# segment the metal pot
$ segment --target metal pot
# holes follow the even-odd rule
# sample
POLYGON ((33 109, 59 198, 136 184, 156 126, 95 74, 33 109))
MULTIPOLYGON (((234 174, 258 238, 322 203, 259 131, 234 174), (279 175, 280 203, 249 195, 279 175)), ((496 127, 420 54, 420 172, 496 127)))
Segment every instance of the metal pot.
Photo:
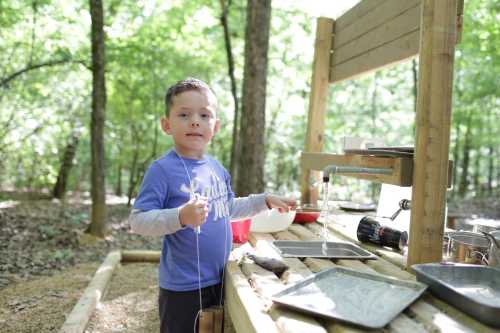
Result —
POLYGON ((458 263, 475 264, 487 264, 488 251, 490 243, 486 236, 471 232, 460 231, 458 232, 453 232, 447 233, 449 240, 447 248, 446 255, 450 261, 458 263))
POLYGON ((471 227, 472 225, 472 232, 480 233, 483 232, 489 233, 498 230, 500 230, 500 221, 496 220, 488 219, 475 219, 467 222, 471 227))
POLYGON ((488 266, 496 267, 500 267, 500 231, 493 231, 495 232, 485 233, 485 235, 488 239, 490 243, 489 247, 488 256, 488 266))

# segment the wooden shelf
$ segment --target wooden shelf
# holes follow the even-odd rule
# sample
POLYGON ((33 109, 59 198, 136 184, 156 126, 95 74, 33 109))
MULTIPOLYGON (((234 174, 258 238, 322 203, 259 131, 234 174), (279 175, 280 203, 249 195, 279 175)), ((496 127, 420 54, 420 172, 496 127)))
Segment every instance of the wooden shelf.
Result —
POLYGON ((322 153, 311 153, 303 152, 301 155, 301 165, 303 169, 322 171, 326 166, 331 165, 362 167, 371 168, 389 168, 393 169, 392 175, 356 174, 349 174, 337 173, 340 175, 373 181, 401 186, 411 186, 413 173, 413 159, 409 157, 380 157, 363 155, 349 154, 345 155, 322 153))

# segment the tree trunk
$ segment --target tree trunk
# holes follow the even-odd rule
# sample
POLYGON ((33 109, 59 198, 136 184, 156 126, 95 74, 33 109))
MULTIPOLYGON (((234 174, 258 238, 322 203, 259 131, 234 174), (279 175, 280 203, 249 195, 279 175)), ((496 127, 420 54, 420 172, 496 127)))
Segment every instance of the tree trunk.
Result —
POLYGON ((127 202, 127 206, 130 207, 131 206, 131 202, 136 184, 137 184, 136 179, 137 168, 139 151, 137 145, 135 150, 133 154, 131 167, 129 175, 129 182, 127 191, 127 195, 128 199, 127 202))
POLYGON ((469 183, 468 179, 469 165, 470 154, 471 146, 471 120, 472 116, 469 110, 467 117, 466 130, 464 140, 464 146, 462 164, 462 171, 461 178, 459 186, 458 193, 460 197, 464 197, 467 191, 469 183))
POLYGON ((122 194, 122 170, 123 168, 121 162, 118 164, 117 171, 117 181, 116 186, 115 193, 117 196, 121 196, 122 194))
POLYGON ((457 173, 459 160, 460 142, 460 138, 461 134, 460 130, 461 124, 460 118, 457 119, 455 126, 456 135, 455 140, 455 145, 453 151, 453 170, 452 179, 454 191, 453 190, 454 195, 458 194, 458 191, 456 190, 457 180, 458 182, 458 177, 457 173))
POLYGON ((475 196, 480 196, 482 191, 481 189, 480 174, 481 162, 481 158, 479 149, 476 149, 476 152, 474 164, 474 168, 473 183, 475 196))
POLYGON ((222 14, 220 20, 223 28, 225 45, 228 64, 228 72, 231 83, 231 92, 233 97, 234 109, 233 129, 232 138, 232 142, 230 160, 230 173, 234 183, 237 178, 236 162, 239 157, 238 133, 239 115, 239 106, 236 81, 234 71, 234 61, 228 24, 228 18, 227 20, 231 0, 220 0, 222 9, 222 14))
POLYGON ((92 213, 89 229, 89 233, 98 237, 104 237, 107 231, 106 224, 105 177, 105 169, 104 140, 103 136, 105 117, 106 91, 105 90, 105 52, 103 22, 103 8, 101 0, 90 0, 91 28, 92 60, 92 72, 93 76, 92 89, 92 105, 91 128, 91 166, 92 164, 91 179, 92 213))
POLYGON ((67 181, 68 177, 73 166, 73 160, 79 143, 80 135, 79 131, 73 131, 64 152, 56 183, 53 188, 52 192, 53 198, 63 199, 66 193, 67 181))
POLYGON ((139 184, 144 175, 148 165, 150 164, 150 162, 157 154, 156 152, 158 144, 158 127, 155 127, 155 133, 152 151, 150 155, 141 162, 139 162, 139 156, 141 149, 140 134, 136 127, 133 124, 131 127, 132 132, 133 140, 136 144, 134 149, 130 172, 130 174, 127 192, 128 200, 126 205, 130 207, 132 199, 136 194, 137 185, 139 184))
POLYGON ((74 192, 81 192, 82 190, 82 183, 86 183, 85 182, 88 178, 89 168, 86 162, 83 164, 79 164, 81 165, 81 169, 78 177, 75 183, 75 185, 73 189, 74 192))
POLYGON ((494 165, 495 161, 494 157, 493 134, 493 125, 495 121, 492 116, 491 108, 487 108, 488 116, 487 118, 488 120, 487 124, 488 128, 488 167, 487 188, 487 192, 491 197, 493 188, 492 186, 493 180, 494 165))
POLYGON ((481 125, 477 127, 477 134, 474 141, 479 143, 475 150, 476 154, 475 156, 474 167, 473 183, 474 187, 474 191, 476 196, 481 195, 482 190, 481 189, 481 183, 480 179, 481 169, 481 160, 482 158, 481 153, 482 129, 482 125, 481 125))
POLYGON ((247 23, 245 35, 245 59, 242 104, 242 115, 240 125, 240 141, 241 153, 237 165, 238 175, 236 193, 240 196, 245 196, 251 193, 263 192, 264 188, 263 172, 265 155, 264 139, 265 127, 265 107, 266 97, 267 59, 271 13, 271 1, 265 0, 247 0, 247 23))

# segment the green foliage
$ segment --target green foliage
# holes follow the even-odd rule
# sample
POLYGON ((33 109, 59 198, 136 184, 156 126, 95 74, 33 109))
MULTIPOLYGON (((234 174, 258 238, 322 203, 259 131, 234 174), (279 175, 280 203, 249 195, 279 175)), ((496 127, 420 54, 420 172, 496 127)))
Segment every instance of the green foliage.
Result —
POLYGON ((68 261, 74 258, 74 253, 72 249, 61 249, 63 250, 58 250, 54 252, 52 256, 50 257, 51 261, 68 261))
MULTIPOLYGON (((112 1, 105 2, 107 108, 106 113, 105 143, 108 190, 116 189, 120 183, 125 194, 129 185, 134 194, 148 164, 172 146, 171 140, 161 132, 159 121, 164 112, 163 100, 166 87, 187 76, 195 76, 209 82, 218 96, 221 127, 208 150, 228 168, 230 161, 234 109, 227 72, 227 60, 220 17, 221 10, 219 1, 112 1)), ((87 67, 90 63, 90 20, 87 2, 54 0, 38 1, 35 9, 32 1, 0 1, 0 81, 30 66, 56 60, 67 60, 61 64, 25 71, 0 88, 0 186, 50 190, 57 177, 64 149, 74 129, 82 133, 69 181, 69 190, 89 190, 90 166, 90 110, 91 74, 87 67)), ((500 26, 498 1, 465 1, 464 30, 461 43, 457 45, 450 157, 455 159, 457 182, 464 173, 468 182, 466 187, 471 195, 483 195, 488 184, 498 188, 499 109, 500 101, 497 83, 500 72, 500 26), (466 168, 463 162, 467 155, 472 160, 466 168), (490 171, 491 162, 494 167, 493 176, 490 171)), ((267 90, 265 181, 270 191, 299 193, 299 158, 305 138, 316 19, 298 10, 275 6, 272 13, 267 90)), ((325 130, 325 151, 336 153, 342 152, 341 140, 343 136, 381 137, 387 144, 410 145, 414 143, 414 105, 412 63, 408 62, 357 79, 331 86, 325 130)), ((243 76, 246 0, 233 0, 228 16, 238 91, 241 96, 243 76)), ((334 179, 333 197, 346 198, 371 195, 370 183, 343 178, 334 179)), ((88 217, 73 217, 70 222, 77 223, 88 217)))

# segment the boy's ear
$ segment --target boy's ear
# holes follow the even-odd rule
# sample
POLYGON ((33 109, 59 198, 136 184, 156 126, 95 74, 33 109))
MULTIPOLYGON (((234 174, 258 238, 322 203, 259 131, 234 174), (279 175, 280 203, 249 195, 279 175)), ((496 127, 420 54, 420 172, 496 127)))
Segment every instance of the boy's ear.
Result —
POLYGON ((169 120, 167 117, 163 116, 161 119, 161 127, 164 133, 168 135, 172 133, 171 132, 169 120))
POLYGON ((216 119, 216 121, 214 129, 214 134, 218 132, 220 128, 220 119, 216 119))

